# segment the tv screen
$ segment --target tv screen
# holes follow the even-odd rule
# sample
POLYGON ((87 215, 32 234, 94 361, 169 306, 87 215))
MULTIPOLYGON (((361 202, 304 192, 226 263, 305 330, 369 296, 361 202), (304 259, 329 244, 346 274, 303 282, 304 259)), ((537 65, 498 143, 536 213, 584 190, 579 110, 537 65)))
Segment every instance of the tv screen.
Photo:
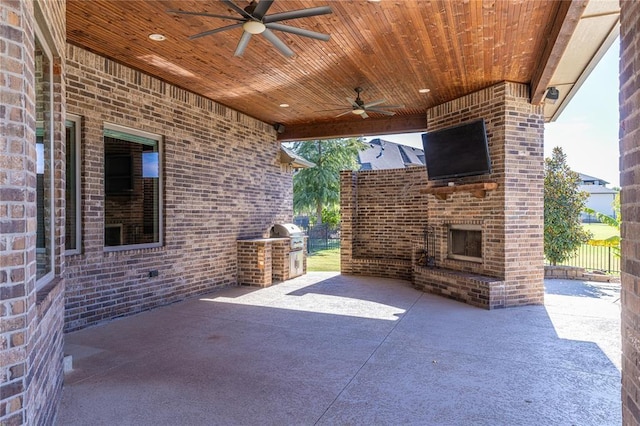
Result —
POLYGON ((438 180, 486 174, 491 173, 490 159, 484 119, 481 119, 422 134, 423 144, 428 177, 429 180, 438 180))
POLYGON ((105 158, 105 193, 108 195, 119 195, 131 193, 133 190, 133 182, 132 159, 130 155, 107 155, 105 158))

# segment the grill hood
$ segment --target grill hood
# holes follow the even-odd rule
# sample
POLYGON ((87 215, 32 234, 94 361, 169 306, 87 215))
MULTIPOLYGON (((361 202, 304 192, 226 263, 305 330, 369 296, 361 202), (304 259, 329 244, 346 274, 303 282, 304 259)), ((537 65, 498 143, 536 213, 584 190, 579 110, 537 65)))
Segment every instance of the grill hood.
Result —
POLYGON ((283 224, 275 224, 271 229, 270 236, 273 238, 283 238, 300 237, 304 235, 303 230, 296 225, 291 223, 285 223, 283 224))

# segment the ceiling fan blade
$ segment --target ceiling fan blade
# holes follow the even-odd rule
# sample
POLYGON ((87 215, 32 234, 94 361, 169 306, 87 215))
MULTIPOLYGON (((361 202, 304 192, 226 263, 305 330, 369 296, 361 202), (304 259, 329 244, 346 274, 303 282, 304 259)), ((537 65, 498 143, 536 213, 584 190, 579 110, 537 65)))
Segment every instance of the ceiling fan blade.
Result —
POLYGON ((347 111, 343 112, 335 116, 336 118, 339 117, 346 115, 352 112, 353 111, 347 111))
POLYGON ((261 20, 267 12, 268 10, 271 6, 274 0, 260 0, 257 5, 253 13, 253 16, 258 19, 261 20))
POLYGON ((251 38, 252 34, 248 32, 244 31, 240 39, 236 49, 234 53, 234 56, 238 57, 242 56, 251 38))
POLYGON ((381 104, 387 101, 384 99, 379 99, 379 100, 368 103, 364 105, 364 108, 367 108, 381 104))
POLYGON ((349 104, 355 108, 361 108, 361 106, 356 103, 352 98, 346 97, 345 98, 349 104))
POLYGON ((267 28, 262 34, 265 38, 275 46, 284 56, 289 57, 293 56, 294 52, 280 39, 272 32, 267 28))
POLYGON ((254 20, 254 17, 241 8, 231 1, 229 0, 221 0, 222 4, 223 3, 245 18, 245 19, 254 20))
POLYGON ((207 31, 187 37, 191 40, 210 35, 224 31, 236 28, 242 27, 243 23, 237 23, 239 24, 234 24, 227 26, 207 31))
POLYGON ((368 118, 369 117, 366 112, 364 112, 359 115, 364 119, 368 118))
POLYGON ((381 114, 389 116, 395 115, 395 112, 391 111, 381 110, 382 109, 369 108, 367 111, 381 114))
POLYGON ((328 6, 323 6, 319 7, 315 7, 311 8, 285 12, 277 13, 264 17, 263 21, 265 24, 275 22, 292 19, 296 19, 300 18, 317 16, 332 13, 332 9, 328 6))
POLYGON ((304 29, 281 24, 273 23, 269 23, 265 26, 270 29, 294 34, 319 40, 326 41, 330 40, 330 35, 320 33, 304 29))
POLYGON ((200 12, 193 12, 177 10, 167 10, 166 12, 168 13, 186 15, 190 15, 210 17, 222 19, 225 19, 244 22, 246 20, 245 19, 237 17, 222 15, 213 14, 200 12))

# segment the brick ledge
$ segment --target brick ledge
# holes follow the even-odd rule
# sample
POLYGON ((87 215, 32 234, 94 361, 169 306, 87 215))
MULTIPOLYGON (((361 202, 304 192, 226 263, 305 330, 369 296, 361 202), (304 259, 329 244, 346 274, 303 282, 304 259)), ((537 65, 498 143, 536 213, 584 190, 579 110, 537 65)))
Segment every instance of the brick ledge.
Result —
POLYGON ((411 266, 411 260, 395 259, 390 259, 368 258, 352 258, 351 261, 352 263, 365 264, 381 264, 402 265, 411 266))

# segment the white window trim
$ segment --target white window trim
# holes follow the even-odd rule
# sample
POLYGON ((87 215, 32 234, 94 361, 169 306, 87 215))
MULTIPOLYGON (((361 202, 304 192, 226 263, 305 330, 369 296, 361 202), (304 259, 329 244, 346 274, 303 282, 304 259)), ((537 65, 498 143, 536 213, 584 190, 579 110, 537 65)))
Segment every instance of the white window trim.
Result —
POLYGON ((130 134, 134 136, 138 136, 157 141, 159 161, 158 180, 158 237, 159 241, 155 243, 137 244, 131 245, 109 246, 105 246, 103 241, 103 252, 117 252, 138 249, 156 248, 164 246, 164 237, 163 214, 164 210, 163 195, 163 168, 163 139, 161 135, 147 132, 111 123, 104 123, 103 134, 104 136, 104 130, 111 130, 130 134))
MULTIPOLYGON (((75 206, 76 213, 75 217, 76 239, 75 249, 65 249, 65 255, 74 255, 82 253, 82 220, 81 216, 82 212, 81 199, 81 147, 82 143, 81 138, 81 124, 82 120, 81 116, 67 113, 66 120, 75 123, 75 163, 76 169, 75 196, 76 202, 75 206)), ((64 167, 68 167, 66 163, 64 167)), ((67 146, 65 143, 65 150, 67 146)))
POLYGON ((49 84, 51 91, 49 98, 49 130, 48 134, 50 147, 49 152, 50 160, 49 175, 49 181, 51 185, 51 190, 49 202, 49 219, 51 225, 49 231, 49 241, 51 245, 51 254, 49 260, 49 272, 36 280, 36 290, 40 290, 55 278, 55 259, 56 255, 55 236, 56 225, 55 216, 55 205, 54 201, 56 192, 56 187, 54 179, 54 157, 55 148, 54 141, 54 101, 55 95, 53 92, 54 85, 53 78, 53 55, 46 38, 40 27, 36 24, 34 27, 35 37, 48 58, 49 66, 49 75, 50 79, 49 84))

